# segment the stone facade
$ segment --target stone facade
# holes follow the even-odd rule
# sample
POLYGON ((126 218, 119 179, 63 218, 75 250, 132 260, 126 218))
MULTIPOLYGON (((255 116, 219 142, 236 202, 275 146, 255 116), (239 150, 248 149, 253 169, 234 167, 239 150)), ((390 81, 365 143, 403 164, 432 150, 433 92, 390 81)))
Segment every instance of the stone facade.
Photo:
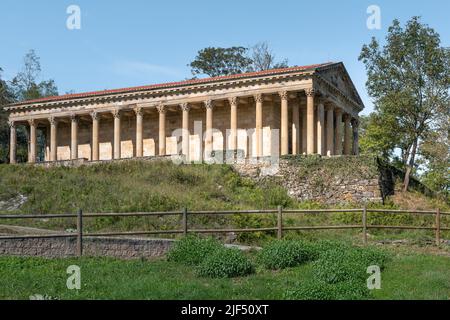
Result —
POLYGON ((208 159, 212 150, 243 150, 246 158, 295 154, 358 154, 358 114, 364 107, 342 63, 328 63, 312 66, 288 68, 213 78, 189 80, 180 82, 51 97, 21 102, 7 106, 11 131, 10 151, 11 163, 16 163, 16 125, 25 125, 29 133, 29 163, 37 162, 37 130, 42 130, 46 135, 45 161, 64 161, 82 158, 92 161, 182 154, 187 161, 200 161, 208 159))
MULTIPOLYGON (((148 258, 159 257, 165 255, 172 245, 174 240, 162 239, 128 238, 86 237, 83 240, 83 256, 113 257, 125 259, 138 258, 148 258)), ((76 238, 32 238, 30 239, 0 239, 0 255, 21 256, 65 257, 76 256, 76 238)))

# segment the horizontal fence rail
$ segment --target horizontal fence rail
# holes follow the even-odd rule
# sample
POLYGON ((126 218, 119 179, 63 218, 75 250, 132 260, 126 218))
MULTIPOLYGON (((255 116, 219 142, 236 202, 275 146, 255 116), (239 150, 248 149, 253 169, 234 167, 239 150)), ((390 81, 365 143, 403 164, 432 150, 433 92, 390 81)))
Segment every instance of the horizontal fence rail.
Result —
POLYGON ((143 235, 178 234, 186 235, 189 233, 206 234, 217 233, 228 233, 263 232, 276 231, 277 238, 281 240, 284 231, 330 230, 362 229, 363 243, 367 245, 367 230, 372 229, 420 230, 435 231, 435 243, 439 246, 441 242, 441 231, 450 231, 450 227, 442 227, 441 216, 450 216, 450 212, 441 212, 439 208, 434 211, 428 210, 403 210, 359 208, 347 209, 285 209, 279 206, 277 209, 255 210, 225 210, 221 211, 213 210, 189 211, 186 207, 179 211, 134 212, 122 213, 84 213, 81 209, 75 214, 0 214, 0 221, 3 219, 44 219, 67 218, 76 218, 77 228, 76 233, 69 233, 41 234, 0 236, 0 240, 28 239, 45 238, 76 238, 77 244, 77 255, 82 257, 83 247, 83 237, 97 237, 120 236, 143 235), (83 218, 90 218, 115 217, 150 217, 153 216, 159 217, 166 216, 181 216, 181 229, 177 230, 154 230, 132 231, 120 231, 85 233, 83 231, 83 218), (232 215, 235 214, 273 214, 277 215, 277 223, 275 227, 245 228, 205 229, 193 228, 189 229, 188 224, 188 216, 195 215, 232 215), (361 213, 361 224, 344 225, 310 226, 283 226, 283 214, 323 214, 325 213, 361 213), (413 215, 435 215, 435 220, 434 226, 371 225, 367 223, 367 219, 368 213, 410 214, 413 215))

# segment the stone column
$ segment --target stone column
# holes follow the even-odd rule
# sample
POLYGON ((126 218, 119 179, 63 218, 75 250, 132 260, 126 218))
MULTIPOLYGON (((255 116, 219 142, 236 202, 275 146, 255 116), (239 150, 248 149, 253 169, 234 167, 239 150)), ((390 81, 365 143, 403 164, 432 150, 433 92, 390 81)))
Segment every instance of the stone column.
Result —
POLYGON ((161 104, 157 106, 157 108, 159 115, 159 136, 158 141, 159 155, 161 156, 165 156, 166 154, 166 138, 165 134, 166 130, 166 125, 165 127, 166 121, 165 117, 166 113, 166 109, 164 105, 162 104, 161 104))
POLYGON ((255 144, 256 156, 258 158, 263 156, 263 136, 262 138, 263 130, 263 125, 262 127, 263 121, 262 114, 263 102, 263 98, 262 94, 256 94, 255 96, 254 94, 255 106, 255 136, 256 140, 255 144))
POLYGON ((292 154, 295 155, 301 153, 300 146, 300 122, 299 107, 299 103, 298 98, 292 105, 292 154))
POLYGON ((29 121, 28 119, 29 127, 29 147, 28 162, 31 163, 35 163, 36 161, 36 122, 34 119, 30 119, 29 121))
POLYGON ((306 106, 301 106, 301 110, 300 108, 301 113, 302 131, 301 135, 302 145, 302 153, 305 154, 307 153, 307 121, 306 110, 306 106))
POLYGON ((352 125, 353 137, 352 154, 355 155, 359 155, 359 136, 358 131, 359 121, 356 119, 352 119, 351 123, 352 125))
POLYGON ((71 160, 74 160, 78 158, 78 119, 76 115, 72 113, 71 118, 71 160))
POLYGON ((56 118, 52 116, 52 117, 49 118, 50 126, 50 161, 56 161, 57 159, 57 136, 58 122, 56 118))
POLYGON ((325 155, 326 154, 325 147, 325 126, 324 109, 324 105, 322 100, 319 100, 319 102, 317 106, 317 153, 321 155, 325 155))
POLYGON ((330 105, 329 104, 326 108, 327 125, 326 132, 327 139, 326 144, 326 155, 329 156, 334 155, 334 107, 330 105))
POLYGON ((281 91, 279 93, 281 101, 281 155, 287 155, 288 153, 288 96, 287 91, 281 91))
POLYGON ((113 158, 116 159, 120 159, 121 157, 121 115, 119 110, 114 110, 112 112, 114 120, 114 154, 113 158))
POLYGON ((212 100, 205 100, 204 103, 206 111, 206 122, 205 143, 205 158, 207 159, 211 158, 211 153, 213 150, 213 104, 212 100))
POLYGON ((91 160, 94 161, 98 161, 99 159, 99 114, 95 111, 91 113, 92 121, 92 156, 91 160))
POLYGON ((346 155, 350 155, 351 153, 351 144, 352 134, 350 126, 351 117, 349 114, 345 114, 344 117, 344 154, 346 155))
POLYGON ((8 122, 10 129, 10 164, 15 164, 16 162, 16 149, 17 139, 15 122, 14 121, 10 121, 8 122))
POLYGON ((36 161, 36 121, 33 119, 28 120, 28 122, 30 128, 29 143, 30 145, 28 149, 28 162, 31 163, 35 163, 36 161))
POLYGON ((314 97, 315 93, 313 88, 305 90, 305 91, 307 98, 307 150, 307 154, 313 154, 314 152, 314 97))
POLYGON ((143 112, 141 107, 137 107, 133 109, 136 115, 136 157, 143 157, 143 112))
POLYGON ((189 115, 190 105, 187 103, 181 103, 180 106, 182 110, 182 153, 185 157, 186 162, 190 161, 189 160, 190 137, 189 126, 189 115))
POLYGON ((234 150, 238 149, 237 148, 237 109, 238 101, 237 97, 234 97, 229 99, 230 107, 230 138, 229 149, 234 150))
POLYGON ((342 111, 340 108, 336 108, 335 111, 335 154, 338 155, 342 155, 342 132, 341 134, 342 128, 342 111))

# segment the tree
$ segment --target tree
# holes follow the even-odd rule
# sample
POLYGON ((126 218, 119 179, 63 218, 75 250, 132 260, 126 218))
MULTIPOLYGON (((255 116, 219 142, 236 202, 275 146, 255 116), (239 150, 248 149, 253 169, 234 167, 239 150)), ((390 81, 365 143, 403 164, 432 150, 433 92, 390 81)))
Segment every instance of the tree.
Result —
POLYGON ((194 76, 200 74, 205 74, 211 77, 221 76, 242 73, 247 71, 252 63, 251 59, 246 56, 248 49, 244 47, 240 47, 222 48, 208 47, 199 51, 195 59, 189 65, 194 76))
POLYGON ((284 68, 288 67, 288 61, 289 60, 285 59, 279 62, 275 62, 277 57, 274 55, 267 42, 261 42, 256 44, 256 45, 252 47, 252 57, 251 55, 252 62, 251 69, 254 71, 260 71, 272 69, 284 68))
POLYGON ((266 42, 261 42, 250 48, 244 47, 229 47, 231 48, 210 47, 199 50, 197 56, 189 65, 194 76, 201 74, 205 74, 211 77, 228 75, 254 71, 260 71, 287 67, 288 60, 286 59, 276 63, 276 58, 269 46, 266 42))
MULTIPOLYGON (((21 71, 9 82, 3 81, 0 76, 0 163, 6 162, 9 156, 9 130, 7 113, 2 109, 6 104, 21 101, 56 95, 58 94, 57 88, 53 80, 38 81, 41 71, 40 61, 34 50, 30 50, 24 57, 24 65, 21 71)), ((17 159, 20 163, 26 161, 27 155, 27 132, 21 125, 17 129, 17 159)), ((44 146, 43 132, 37 131, 38 150, 42 150, 44 146)))
POLYGON ((25 56, 23 69, 12 79, 10 86, 13 91, 16 101, 22 101, 44 97, 58 95, 58 91, 53 79, 37 82, 41 72, 40 59, 36 54, 34 50, 30 50, 25 56))
POLYGON ((421 23, 419 17, 412 17, 403 30, 398 20, 394 20, 389 28, 383 49, 374 37, 370 44, 363 46, 359 59, 363 61, 367 71, 368 79, 366 85, 369 94, 374 100, 375 109, 382 122, 386 119, 395 122, 395 147, 401 149, 401 158, 406 170, 404 182, 404 190, 408 189, 410 173, 416 168, 416 161, 425 136, 434 129, 438 117, 449 117, 450 57, 449 50, 441 47, 439 34, 427 25, 421 23))

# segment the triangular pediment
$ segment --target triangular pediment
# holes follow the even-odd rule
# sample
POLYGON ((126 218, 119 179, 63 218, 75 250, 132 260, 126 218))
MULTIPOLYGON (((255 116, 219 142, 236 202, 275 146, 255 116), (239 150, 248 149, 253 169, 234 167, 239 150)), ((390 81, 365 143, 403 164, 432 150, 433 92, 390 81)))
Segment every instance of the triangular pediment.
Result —
POLYGON ((339 63, 330 64, 330 65, 318 68, 316 71, 320 76, 331 84, 352 100, 357 103, 364 107, 363 103, 343 63, 339 62, 339 63))

